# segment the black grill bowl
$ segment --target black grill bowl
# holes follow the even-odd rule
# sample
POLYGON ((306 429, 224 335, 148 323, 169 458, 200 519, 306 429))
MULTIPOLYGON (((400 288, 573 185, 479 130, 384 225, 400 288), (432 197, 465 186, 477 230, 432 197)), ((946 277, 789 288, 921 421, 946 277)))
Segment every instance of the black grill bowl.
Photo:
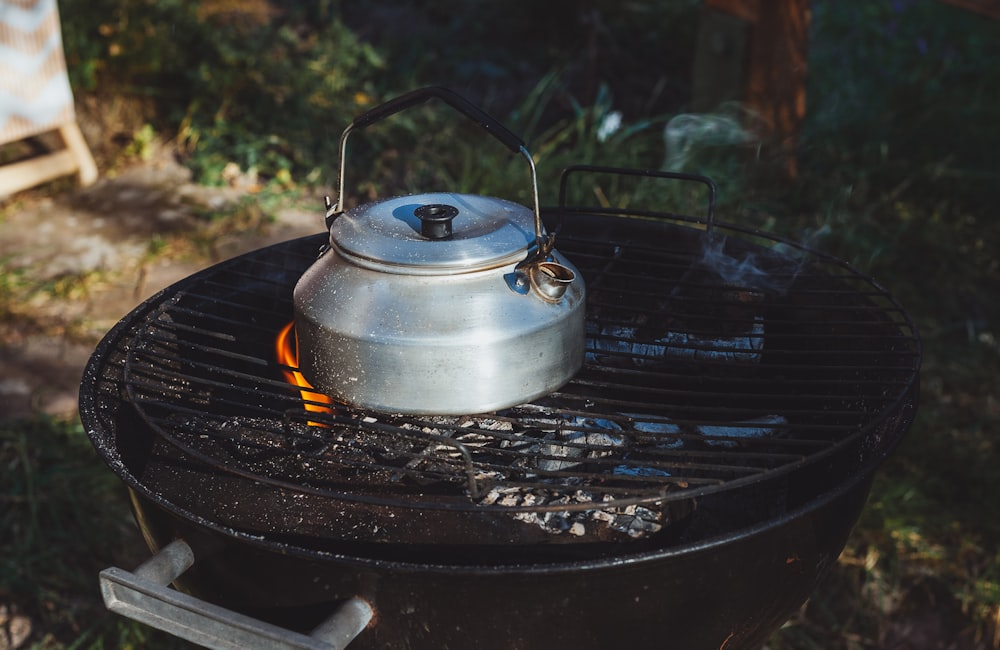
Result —
POLYGON ((776 520, 732 534, 681 547, 596 561, 504 566, 450 565, 443 555, 438 563, 405 563, 345 556, 259 540, 134 494, 135 514, 154 551, 177 538, 186 539, 199 559, 177 585, 210 602, 303 632, 310 630, 347 599, 360 595, 374 605, 377 618, 350 644, 351 649, 420 648, 434 649, 665 648, 724 650, 759 647, 806 600, 824 570, 835 562, 867 497, 875 467, 868 467, 834 490, 776 520))
POLYGON ((550 489, 565 467, 513 456, 509 469, 496 461, 510 446, 472 448, 470 463, 448 476, 439 460, 424 474, 410 464, 368 466, 357 460, 345 474, 296 474, 324 459, 313 453, 325 431, 349 431, 337 444, 379 442, 382 434, 412 436, 414 422, 349 412, 326 419, 332 429, 311 429, 303 423, 327 417, 304 410, 297 390, 285 384, 267 346, 291 316, 291 288, 325 238, 319 234, 232 259, 168 288, 125 317, 99 345, 85 371, 80 394, 81 418, 96 449, 129 487, 137 521, 152 551, 183 538, 198 559, 175 585, 210 602, 301 631, 308 631, 346 600, 359 596, 373 604, 376 617, 351 648, 604 648, 608 647, 749 648, 759 645, 806 599, 823 571, 835 562, 867 498, 874 473, 909 427, 916 409, 920 344, 910 319, 884 289, 840 261, 790 245, 719 223, 709 227, 727 234, 726 253, 738 260, 760 259, 788 284, 739 290, 736 303, 718 309, 715 300, 735 289, 703 275, 698 250, 706 242, 705 222, 674 215, 618 215, 560 209, 545 216, 562 222, 558 248, 582 271, 588 282, 588 363, 567 387, 530 405, 492 415, 515 423, 514 441, 534 431, 534 413, 556 414, 570 426, 629 440, 627 448, 587 447, 585 469, 568 481, 613 503, 655 506, 668 513, 661 532, 635 540, 611 536, 568 538, 512 521, 510 511, 469 501, 482 475, 530 490, 550 489), (731 364, 733 355, 705 359, 704 340, 757 319, 766 327, 766 345, 731 364), (763 440, 741 435, 756 415, 782 413, 773 436, 763 440), (414 479, 404 491, 394 479, 380 489, 366 477, 391 476, 398 471, 414 479), (679 346, 667 364, 657 356, 666 345, 679 346), (689 327, 681 343, 661 332, 689 327), (623 331, 634 332, 640 346, 622 342, 623 331))

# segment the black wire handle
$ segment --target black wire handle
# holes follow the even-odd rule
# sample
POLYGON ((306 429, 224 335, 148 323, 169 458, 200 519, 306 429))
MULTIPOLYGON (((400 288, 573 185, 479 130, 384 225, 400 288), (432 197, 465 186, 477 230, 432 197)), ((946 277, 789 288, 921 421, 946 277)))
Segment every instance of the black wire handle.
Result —
POLYGON ((432 86, 415 90, 390 100, 371 109, 357 117, 344 130, 340 139, 340 164, 337 203, 326 202, 326 225, 329 229, 336 217, 344 211, 346 161, 346 146, 348 137, 352 131, 363 128, 401 111, 421 104, 435 97, 475 122, 514 153, 522 155, 527 161, 531 177, 537 251, 547 251, 551 246, 551 240, 545 237, 541 216, 537 177, 534 160, 521 138, 487 113, 450 89, 437 86, 432 86))
POLYGON ((401 111, 421 104, 433 98, 439 99, 478 124, 501 142, 514 153, 519 153, 524 144, 522 139, 493 117, 457 93, 445 87, 433 86, 415 90, 390 100, 364 113, 353 120, 351 129, 361 129, 401 111))
POLYGON ((564 169, 560 177, 559 200, 558 208, 564 212, 568 207, 565 202, 568 189, 569 175, 580 172, 669 179, 696 182, 707 186, 709 193, 709 199, 706 220, 707 228, 710 232, 714 227, 717 187, 710 177, 696 174, 658 170, 625 168, 585 165, 574 165, 564 169))

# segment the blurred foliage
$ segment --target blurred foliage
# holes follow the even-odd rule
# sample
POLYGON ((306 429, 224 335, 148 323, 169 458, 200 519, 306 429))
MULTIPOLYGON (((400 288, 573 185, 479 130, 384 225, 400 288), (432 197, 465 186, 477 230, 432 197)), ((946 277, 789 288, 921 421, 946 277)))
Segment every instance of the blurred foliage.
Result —
POLYGON ((809 139, 824 157, 866 169, 878 181, 889 175, 918 174, 940 181, 951 194, 974 185, 985 176, 997 177, 995 145, 1000 134, 1000 127, 994 118, 998 89, 983 78, 1000 67, 1000 46, 996 22, 976 14, 938 3, 913 0, 900 0, 882 3, 815 3, 814 16, 816 31, 810 63, 813 74, 810 89, 809 139), (850 148, 838 145, 838 141, 852 143, 850 148))
POLYGON ((996 343, 1000 327, 1000 222, 993 214, 1000 197, 1000 168, 996 166, 1000 126, 995 118, 1000 86, 990 81, 1000 73, 1000 22, 938 2, 899 0, 884 3, 814 2, 810 49, 809 111, 802 140, 801 178, 776 201, 774 195, 747 193, 747 213, 760 212, 773 228, 793 233, 826 232, 817 245, 853 262, 887 284, 916 319, 924 344, 921 407, 909 437, 877 476, 869 504, 840 563, 807 606, 775 639, 772 648, 950 647, 962 650, 1000 648, 1000 520, 993 514, 1000 492, 996 469, 1000 464, 1000 346, 996 343))
MULTIPOLYGON (((541 5, 437 0, 419 8, 393 0, 360 6, 333 2, 236 2, 232 0, 65 0, 59 4, 63 15, 65 49, 74 88, 155 98, 157 131, 174 140, 201 182, 218 183, 227 163, 270 179, 283 172, 299 182, 330 182, 336 172, 339 134, 354 116, 393 96, 422 85, 451 85, 491 110, 511 111, 540 83, 552 101, 535 109, 545 113, 545 125, 571 103, 577 113, 611 82, 631 114, 648 113, 652 107, 677 106, 687 87, 678 73, 690 60, 694 1, 626 5, 600 0, 581 8, 565 1, 541 5), (630 62, 643 72, 624 77, 607 66, 630 62), (669 63, 641 68, 635 56, 669 63), (638 28, 652 20, 666 27, 655 32, 638 28), (572 93, 588 96, 577 104, 572 93)), ((375 169, 374 182, 399 181, 398 152, 429 125, 397 120, 377 133, 364 169, 375 169)))
POLYGON ((288 169, 304 176, 323 163, 335 147, 340 128, 371 102, 375 79, 385 67, 385 61, 371 45, 361 42, 347 29, 330 2, 273 4, 258 0, 254 2, 166 0, 64 0, 60 5, 63 18, 66 55, 74 87, 155 97, 161 129, 171 135, 201 181, 219 183, 224 166, 233 161, 243 170, 258 170, 270 177, 288 169))

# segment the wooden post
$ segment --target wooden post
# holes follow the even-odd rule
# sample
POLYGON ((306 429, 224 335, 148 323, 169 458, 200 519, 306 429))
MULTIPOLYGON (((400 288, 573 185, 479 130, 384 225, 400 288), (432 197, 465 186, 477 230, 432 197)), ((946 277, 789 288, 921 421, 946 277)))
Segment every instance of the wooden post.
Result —
MULTIPOLYGON (((746 108, 755 114, 769 130, 764 136, 776 150, 786 174, 793 178, 797 172, 796 149, 806 111, 806 88, 808 65, 808 38, 810 19, 809 0, 704 0, 705 8, 745 22, 750 25, 747 52, 740 52, 739 69, 735 74, 742 74, 745 81, 742 97, 730 97, 726 99, 742 99, 746 108)), ((1000 19, 1000 0, 939 0, 994 19, 1000 19)), ((696 78, 694 85, 696 110, 711 110, 704 106, 706 97, 718 104, 718 99, 709 92, 698 92, 700 88, 719 88, 720 79, 710 83, 696 78)), ((722 88, 727 87, 727 78, 735 72, 725 68, 721 80, 722 88)), ((696 75, 706 70, 696 66, 696 75)))
POLYGON ((1000 0, 940 0, 946 3, 954 5, 980 14, 994 19, 1000 19, 1000 0))
POLYGON ((808 60, 808 39, 810 12, 808 0, 759 0, 757 17, 751 37, 746 92, 747 107, 759 116, 770 130, 769 138, 777 148, 777 153, 787 174, 793 178, 797 173, 796 151, 806 111, 806 91, 808 60))
MULTIPOLYGON (((741 100, 747 111, 753 115, 755 123, 766 131, 757 134, 774 150, 784 174, 794 178, 797 172, 796 149, 806 108, 806 80, 808 56, 808 34, 810 18, 809 0, 705 0, 706 8, 749 25, 748 34, 744 39, 733 27, 728 27, 730 41, 746 49, 733 53, 725 68, 725 75, 738 74, 742 80, 738 96, 725 98, 741 100)), ((695 100, 699 110, 711 110, 705 106, 705 94, 695 100)), ((695 89, 710 87, 703 79, 695 79, 695 89)), ((698 74, 706 74, 706 68, 700 68, 698 74)))

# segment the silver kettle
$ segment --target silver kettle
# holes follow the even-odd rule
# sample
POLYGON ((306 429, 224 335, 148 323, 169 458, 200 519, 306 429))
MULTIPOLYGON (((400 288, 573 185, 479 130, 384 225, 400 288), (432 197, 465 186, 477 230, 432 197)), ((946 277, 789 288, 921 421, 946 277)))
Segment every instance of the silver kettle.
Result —
POLYGON ((528 401, 562 387, 583 364, 585 287, 578 270, 554 248, 554 238, 542 226, 534 162, 520 138, 487 114, 450 90, 433 87, 417 90, 380 105, 355 119, 341 134, 339 194, 336 205, 328 206, 329 243, 294 288, 294 309, 300 370, 314 388, 348 405, 393 413, 422 414, 467 414, 489 412, 528 401), (343 211, 347 139, 351 132, 435 97, 476 122, 529 163, 534 209, 490 196, 442 192, 393 197, 343 211))

